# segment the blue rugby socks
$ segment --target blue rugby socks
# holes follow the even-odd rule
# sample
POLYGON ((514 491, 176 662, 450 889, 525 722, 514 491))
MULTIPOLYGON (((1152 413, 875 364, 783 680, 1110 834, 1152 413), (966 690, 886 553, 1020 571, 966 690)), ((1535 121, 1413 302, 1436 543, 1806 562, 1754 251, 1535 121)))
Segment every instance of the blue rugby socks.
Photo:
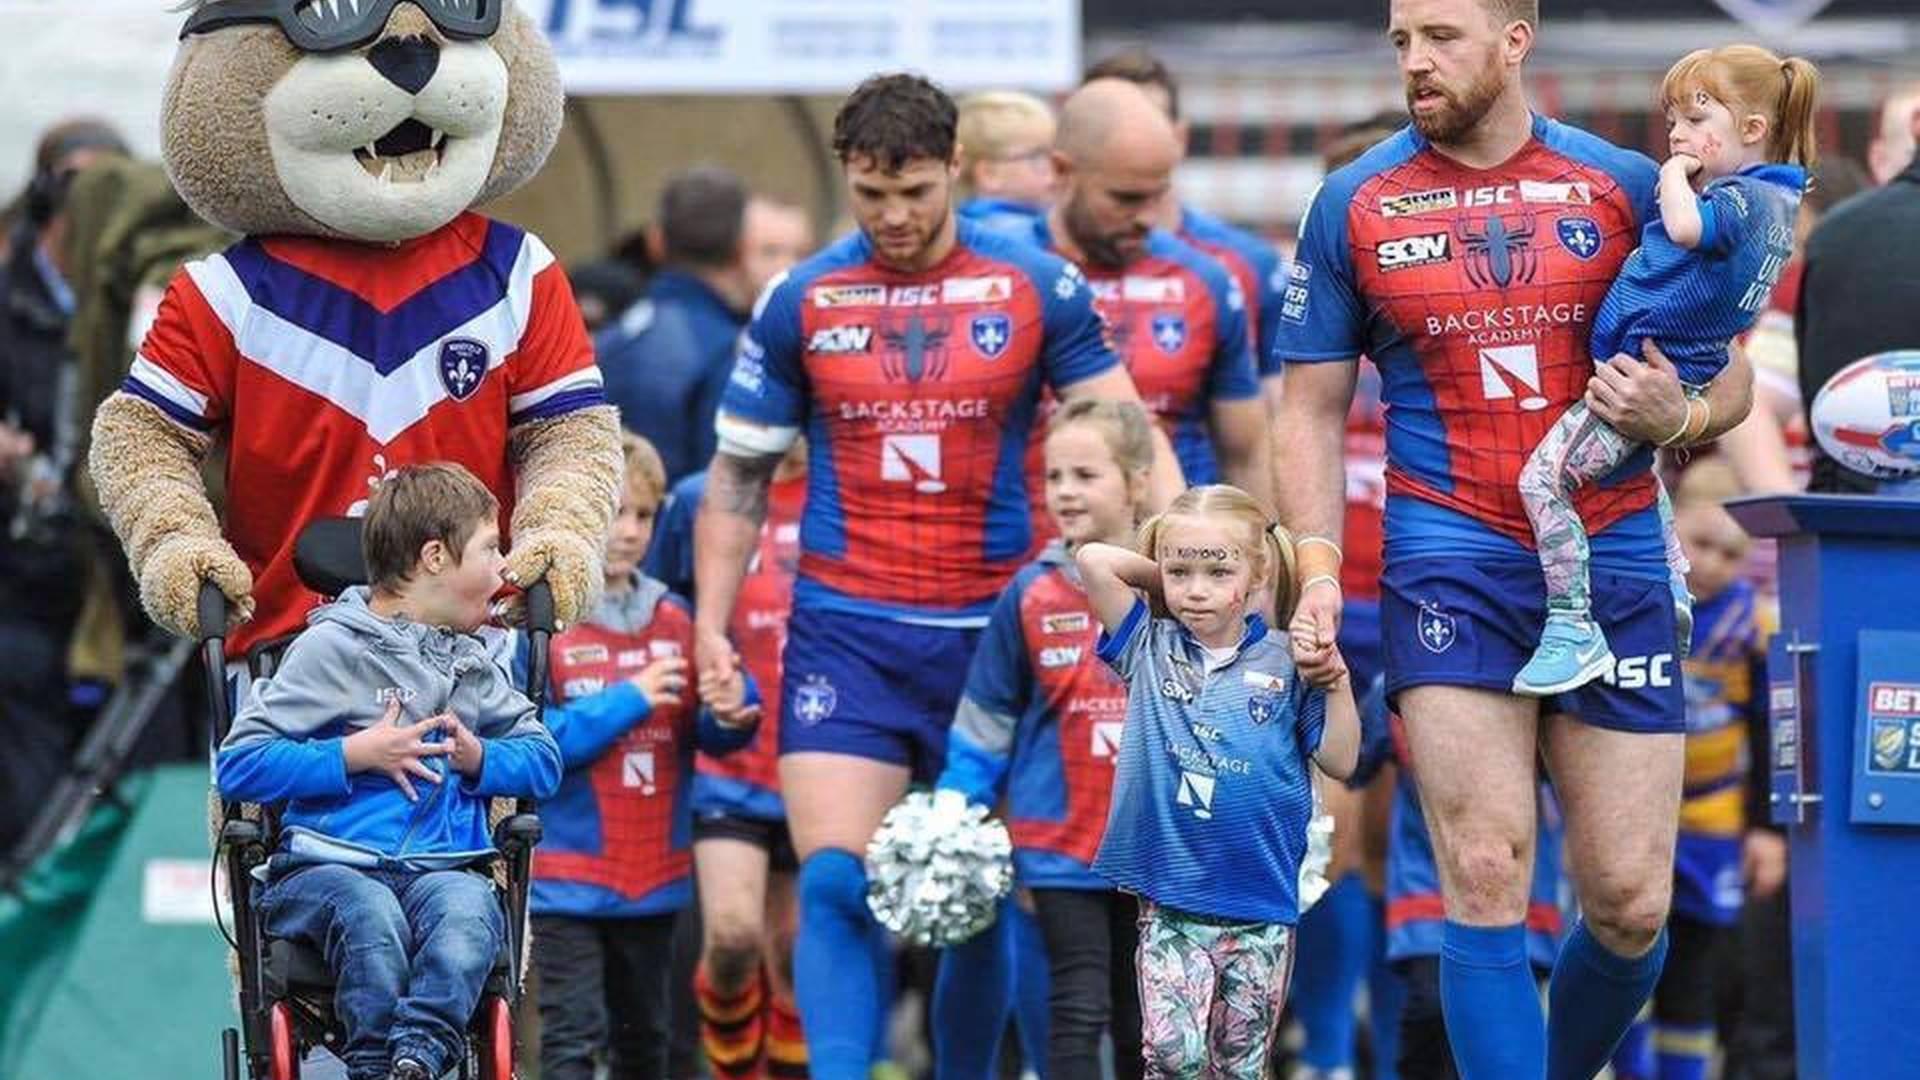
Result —
POLYGON ((1384 896, 1369 894, 1368 901, 1370 924, 1374 931, 1373 949, 1368 974, 1369 1016, 1375 1080, 1398 1080, 1399 1032, 1407 994, 1405 983, 1387 959, 1384 896))
POLYGON ((1582 919, 1562 944, 1549 984, 1548 1080, 1590 1080, 1600 1071, 1654 989, 1665 961, 1668 939, 1664 929, 1649 952, 1635 959, 1619 956, 1598 943, 1582 919))
POLYGON ((1001 1036, 1012 1010, 1015 974, 1012 952, 1011 901, 1003 901, 994 924, 971 939, 940 952, 931 1013, 936 1080, 986 1080, 997 1075, 996 1065, 1001 1036))
POLYGON ((1442 1009, 1461 1080, 1541 1080, 1545 1076, 1546 1034, 1538 993, 1527 957, 1526 927, 1523 923, 1497 927, 1468 926, 1449 920, 1445 921, 1440 972, 1442 1009))
POLYGON ((881 995, 872 949, 876 925, 866 906, 866 875, 861 859, 844 849, 828 848, 816 852, 803 863, 798 878, 799 926, 794 952, 795 991, 810 1056, 811 1075, 819 1080, 867 1080, 881 995))
POLYGON ((1305 1031, 1306 1040, 1300 1056, 1302 1062, 1322 1072, 1353 1067, 1356 1024, 1355 997, 1361 977, 1373 958, 1375 929, 1369 895, 1358 873, 1344 875, 1301 919, 1298 952, 1289 999, 1305 1031))

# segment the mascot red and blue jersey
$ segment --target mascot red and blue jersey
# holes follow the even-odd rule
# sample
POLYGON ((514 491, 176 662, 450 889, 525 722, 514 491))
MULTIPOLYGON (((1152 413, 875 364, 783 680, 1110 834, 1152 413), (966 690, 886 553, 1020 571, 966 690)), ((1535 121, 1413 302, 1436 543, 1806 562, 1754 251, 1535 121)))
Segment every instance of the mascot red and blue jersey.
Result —
POLYGON ((356 249, 310 237, 255 238, 190 265, 173 283, 122 388, 196 431, 228 430, 227 489, 239 493, 274 493, 228 518, 228 539, 253 573, 260 617, 234 632, 235 649, 296 630, 311 600, 293 572, 291 550, 300 525, 315 518, 360 513, 373 486, 389 471, 413 462, 456 461, 503 498, 503 526, 512 514, 513 479, 505 450, 510 427, 605 403, 600 376, 562 268, 536 236, 474 214, 465 214, 441 229, 398 247, 356 249))
POLYGON ((381 479, 407 464, 454 460, 481 478, 499 501, 511 578, 551 584, 558 618, 574 624, 590 609, 621 474, 617 417, 604 400, 581 318, 561 268, 538 238, 474 211, 535 175, 558 138, 564 104, 556 60, 535 24, 513 4, 338 4, 317 23, 303 5, 195 1, 186 20, 163 106, 162 151, 169 178, 196 214, 242 237, 235 245, 176 274, 124 384, 96 413, 89 465, 102 508, 123 543, 146 610, 159 624, 189 637, 201 633, 195 605, 203 580, 218 585, 241 624, 227 639, 230 654, 297 629, 318 598, 299 585, 291 563, 295 537, 313 519, 358 512, 381 479), (207 498, 200 463, 219 446, 227 454, 224 514, 207 498))

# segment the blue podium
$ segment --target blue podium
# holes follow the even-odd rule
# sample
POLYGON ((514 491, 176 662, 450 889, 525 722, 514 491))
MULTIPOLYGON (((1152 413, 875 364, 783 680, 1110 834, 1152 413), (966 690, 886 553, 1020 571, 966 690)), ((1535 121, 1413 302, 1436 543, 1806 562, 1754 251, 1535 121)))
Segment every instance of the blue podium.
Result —
POLYGON ((1783 619, 1768 664, 1769 745, 1752 749, 1768 756, 1773 820, 1788 827, 1798 1063, 1801 1080, 1920 1077, 1920 500, 1808 495, 1738 500, 1728 508, 1751 535, 1779 539, 1783 619))

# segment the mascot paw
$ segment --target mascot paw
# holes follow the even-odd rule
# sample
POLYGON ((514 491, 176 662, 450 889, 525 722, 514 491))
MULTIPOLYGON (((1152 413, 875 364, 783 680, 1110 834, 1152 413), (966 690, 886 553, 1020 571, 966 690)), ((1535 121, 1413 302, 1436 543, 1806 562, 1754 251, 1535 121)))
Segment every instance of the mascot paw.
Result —
POLYGON ((563 626, 573 625, 583 618, 593 594, 601 582, 601 547, 574 534, 559 530, 539 530, 515 538, 512 549, 507 556, 507 579, 513 584, 524 587, 544 577, 552 591, 557 621, 563 626))
POLYGON ((158 624, 173 632, 193 639, 201 636, 202 628, 198 626, 197 601, 201 581, 212 580, 228 598, 230 626, 249 619, 253 613, 252 576, 247 566, 223 539, 183 535, 165 541, 150 554, 142 568, 140 586, 143 607, 158 624))

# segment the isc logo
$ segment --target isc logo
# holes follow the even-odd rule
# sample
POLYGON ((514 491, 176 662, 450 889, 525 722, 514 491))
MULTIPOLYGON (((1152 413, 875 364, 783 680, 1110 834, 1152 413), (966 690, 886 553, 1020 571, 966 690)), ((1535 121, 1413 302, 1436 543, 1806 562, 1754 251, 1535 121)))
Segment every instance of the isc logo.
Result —
POLYGON ((1449 257, 1449 234, 1443 232, 1411 236, 1382 242, 1377 249, 1378 265, 1382 272, 1447 261, 1449 257))
POLYGON ((815 331, 808 344, 808 351, 817 354, 841 354, 864 353, 869 352, 873 335, 873 327, 861 325, 846 325, 823 328, 815 331))
POLYGON ((1673 658, 1671 653, 1663 653, 1652 656, 1617 657, 1612 671, 1602 676, 1603 681, 1620 689, 1663 688, 1673 686, 1672 670, 1673 658))

